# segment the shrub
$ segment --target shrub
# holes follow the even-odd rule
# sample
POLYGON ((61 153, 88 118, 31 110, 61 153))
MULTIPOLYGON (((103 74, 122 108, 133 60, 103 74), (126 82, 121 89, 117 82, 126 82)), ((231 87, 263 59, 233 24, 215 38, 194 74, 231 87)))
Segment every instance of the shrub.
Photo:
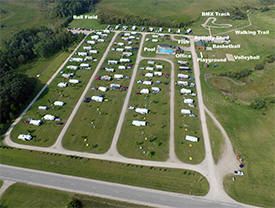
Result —
POLYGON ((262 98, 257 98, 255 99, 251 102, 250 106, 255 109, 261 109, 265 107, 266 105, 266 101, 262 98))
POLYGON ((256 64, 255 69, 256 70, 263 70, 264 68, 264 64, 256 64))
POLYGON ((69 205, 68 203, 67 208, 82 208, 83 207, 81 201, 77 199, 73 199, 70 203, 69 201, 69 205))

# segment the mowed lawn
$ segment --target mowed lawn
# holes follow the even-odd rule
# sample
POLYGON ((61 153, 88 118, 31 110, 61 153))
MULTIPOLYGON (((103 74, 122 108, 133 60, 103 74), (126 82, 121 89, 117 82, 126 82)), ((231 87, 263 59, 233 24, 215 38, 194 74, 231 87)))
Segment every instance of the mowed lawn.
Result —
POLYGON ((61 23, 64 19, 51 18, 48 13, 48 9, 53 7, 56 3, 46 3, 41 1, 33 0, 0 0, 1 10, 4 10, 4 13, 1 13, 0 24, 5 26, 0 29, 0 42, 8 38, 13 34, 23 29, 45 25, 57 25, 61 23))
POLYGON ((140 114, 135 112, 135 110, 128 110, 125 117, 123 126, 118 143, 118 149, 121 154, 128 157, 141 159, 154 160, 159 160, 163 161, 168 159, 169 146, 170 118, 170 85, 171 67, 169 63, 164 61, 155 61, 154 66, 147 63, 150 60, 143 60, 139 65, 135 82, 132 93, 130 98, 129 105, 138 108, 145 108, 149 110, 149 114, 140 114), (163 65, 163 69, 156 69, 153 71, 141 70, 140 67, 153 66, 155 67, 155 64, 159 65, 163 65), (149 124, 144 127, 137 127, 132 125, 133 120, 145 121, 149 124), (160 70, 163 74, 161 77, 155 76, 151 78, 144 77, 145 74, 150 72, 153 73, 160 70), (151 80, 154 84, 149 86, 137 82, 138 80, 151 80), (150 93, 138 95, 136 93, 143 89, 149 89, 150 93), (160 87, 160 93, 153 93, 151 87, 160 87), (164 76, 165 73, 169 73, 168 77, 164 76), (157 84, 156 81, 161 81, 161 84, 157 84), (164 82, 168 82, 167 86, 164 82))
MULTIPOLYGON (((110 50, 102 66, 96 76, 102 76, 107 75, 112 77, 112 81, 94 80, 88 92, 85 97, 89 97, 102 95, 105 99, 103 103, 92 101, 89 103, 82 103, 78 112, 72 122, 63 139, 63 146, 68 149, 82 151, 97 153, 102 153, 106 152, 111 144, 113 137, 124 101, 127 91, 128 90, 123 91, 119 88, 114 90, 110 88, 110 84, 118 84, 122 86, 128 87, 136 59, 137 50, 130 50, 133 54, 132 56, 123 58, 129 58, 132 65, 131 69, 118 69, 118 65, 127 66, 128 64, 121 63, 117 65, 108 65, 108 60, 119 60, 122 56, 122 52, 110 50), (91 88, 97 88, 103 86, 108 88, 108 92, 103 92, 91 88), (122 74, 124 78, 118 80, 114 78, 114 74, 122 74), (114 68, 116 72, 106 72, 103 67, 110 68, 114 68)), ((123 42, 127 46, 128 42, 121 39, 120 33, 114 42, 123 42)), ((139 47, 140 40, 134 40, 132 47, 139 47)), ((119 48, 124 48, 124 46, 113 46, 114 49, 119 48)), ((142 38, 139 34, 134 36, 138 38, 142 38)))
POLYGON ((209 189, 209 185, 206 179, 200 174, 196 172, 188 170, 164 168, 159 167, 136 165, 99 160, 62 155, 43 152, 38 152, 30 150, 17 149, 8 147, 0 146, 0 153, 1 163, 6 164, 23 167, 65 174, 112 182, 136 186, 180 193, 195 195, 205 195, 209 189))
POLYGON ((145 207, 145 206, 127 203, 126 202, 116 201, 112 200, 93 196, 83 195, 46 188, 19 183, 14 184, 6 190, 0 201, 0 204, 5 207, 36 208, 49 208, 66 207, 72 200, 76 199, 81 201, 83 208, 92 208, 96 207, 105 208, 121 208, 128 207, 130 208, 145 207))
MULTIPOLYGON (((44 122, 41 126, 36 126, 23 123, 29 118, 37 120, 41 119, 44 115, 48 114, 53 115, 61 119, 63 123, 66 121, 74 107, 86 85, 93 72, 96 67, 99 60, 97 62, 91 61, 89 62, 91 66, 91 70, 84 69, 80 69, 76 71, 68 70, 65 66, 72 65, 79 65, 75 62, 68 62, 64 67, 63 72, 66 73, 70 72, 75 72, 74 80, 75 79, 81 80, 79 84, 69 84, 69 86, 65 88, 60 88, 56 85, 61 82, 69 82, 59 74, 57 76, 41 95, 38 99, 30 109, 24 116, 20 122, 16 125, 11 134, 11 137, 13 141, 23 144, 26 144, 42 146, 49 146, 53 144, 58 136, 58 135, 63 127, 63 125, 56 125, 56 121, 48 121, 44 122), (35 138, 30 141, 22 141, 17 139, 19 134, 28 134, 29 133, 35 138), (53 106, 54 101, 58 101, 57 100, 65 103, 65 106, 53 106), (45 111, 41 110, 38 110, 38 106, 48 106, 49 110, 45 111)), ((94 48, 100 52, 92 57, 100 59, 105 49, 109 43, 105 42, 103 43, 99 43, 94 46, 94 48)), ((84 42, 77 51, 84 51, 82 46, 87 46, 87 43, 84 42)), ((111 36, 107 37, 110 41, 111 36)), ((74 57, 78 57, 75 54, 74 57)))
MULTIPOLYGON (((195 164, 200 163, 204 159, 205 153, 204 148, 204 144, 200 119, 199 108, 197 100, 197 96, 193 96, 181 94, 180 91, 182 88, 189 89, 194 93, 197 94, 196 90, 196 86, 192 87, 188 86, 180 86, 176 85, 175 88, 175 149, 177 157, 181 160, 185 162, 195 164), (185 140, 186 135, 193 136, 199 138, 199 142, 193 142, 185 140), (191 114, 194 114, 198 117, 191 117, 187 114, 181 114, 181 109, 186 109, 191 110, 191 114), (191 107, 184 103, 184 99, 193 99, 195 107, 191 107)), ((192 59, 175 59, 175 76, 176 81, 180 81, 178 74, 184 74, 189 75, 190 78, 194 78, 192 59), (180 65, 176 62, 180 60, 181 61, 186 61, 189 63, 188 67, 190 67, 192 73, 188 73, 184 70, 179 70, 180 65)), ((187 81, 190 86, 191 83, 195 83, 195 80, 183 79, 181 81, 187 81)), ((185 53, 188 55, 189 53, 185 53)))

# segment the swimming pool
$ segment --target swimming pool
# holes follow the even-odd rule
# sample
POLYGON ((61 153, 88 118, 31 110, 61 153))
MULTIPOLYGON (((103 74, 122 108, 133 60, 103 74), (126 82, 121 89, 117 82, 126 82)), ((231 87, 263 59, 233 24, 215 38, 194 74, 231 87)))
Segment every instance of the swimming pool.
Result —
POLYGON ((159 53, 172 54, 173 52, 173 50, 171 49, 159 49, 159 53))

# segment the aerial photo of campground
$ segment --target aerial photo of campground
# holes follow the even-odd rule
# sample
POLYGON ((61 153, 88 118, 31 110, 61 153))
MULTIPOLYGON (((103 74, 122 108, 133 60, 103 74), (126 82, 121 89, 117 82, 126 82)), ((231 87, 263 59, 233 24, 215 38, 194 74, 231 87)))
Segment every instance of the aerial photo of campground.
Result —
POLYGON ((182 208, 235 208, 258 207, 275 208, 275 0, 0 0, 0 208, 135 208, 139 207, 182 208))

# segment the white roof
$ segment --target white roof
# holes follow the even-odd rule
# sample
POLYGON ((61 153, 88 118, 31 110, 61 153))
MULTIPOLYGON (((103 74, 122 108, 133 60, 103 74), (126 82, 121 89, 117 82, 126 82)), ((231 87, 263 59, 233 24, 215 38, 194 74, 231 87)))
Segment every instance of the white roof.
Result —
POLYGON ((101 86, 97 88, 99 89, 97 90, 103 91, 101 92, 105 92, 109 89, 106 87, 101 86))

